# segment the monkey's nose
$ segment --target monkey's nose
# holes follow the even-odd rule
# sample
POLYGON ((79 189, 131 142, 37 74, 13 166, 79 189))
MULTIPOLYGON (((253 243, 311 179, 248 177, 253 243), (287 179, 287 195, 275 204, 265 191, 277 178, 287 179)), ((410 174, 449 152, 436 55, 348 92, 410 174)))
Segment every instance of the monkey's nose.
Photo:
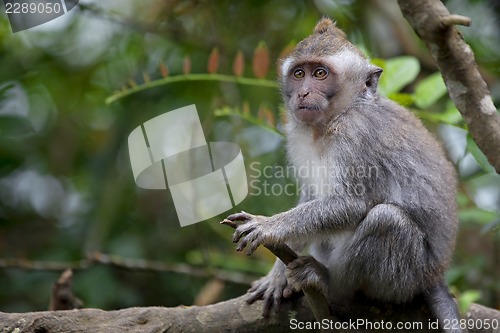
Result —
POLYGON ((298 97, 302 99, 309 95, 309 92, 299 92, 298 95, 298 97))

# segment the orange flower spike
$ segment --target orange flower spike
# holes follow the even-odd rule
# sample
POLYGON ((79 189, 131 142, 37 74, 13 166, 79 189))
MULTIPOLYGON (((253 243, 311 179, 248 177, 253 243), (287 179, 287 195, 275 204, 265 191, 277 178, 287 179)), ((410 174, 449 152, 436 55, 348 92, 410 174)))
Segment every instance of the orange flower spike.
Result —
POLYGON ((242 109, 242 114, 247 115, 251 114, 250 113, 250 106, 248 102, 246 100, 243 104, 242 109))
POLYGON ((160 72, 161 74, 164 78, 168 76, 169 72, 167 67, 161 60, 160 62, 160 66, 159 64, 160 72))
POLYGON ((214 48, 210 54, 208 62, 208 67, 207 69, 208 73, 213 74, 217 72, 219 64, 219 59, 220 57, 219 52, 217 48, 214 48))
POLYGON ((242 51, 238 51, 235 57, 233 65, 233 72, 235 76, 240 77, 243 75, 244 69, 244 56, 242 51))
POLYGON ((265 78, 269 70, 270 64, 270 58, 268 49, 264 42, 261 42, 255 50, 254 52, 252 64, 253 73, 256 78, 263 79, 265 78))
POLYGON ((188 56, 185 56, 183 60, 183 74, 188 75, 186 74, 190 74, 192 65, 191 60, 192 59, 188 56))

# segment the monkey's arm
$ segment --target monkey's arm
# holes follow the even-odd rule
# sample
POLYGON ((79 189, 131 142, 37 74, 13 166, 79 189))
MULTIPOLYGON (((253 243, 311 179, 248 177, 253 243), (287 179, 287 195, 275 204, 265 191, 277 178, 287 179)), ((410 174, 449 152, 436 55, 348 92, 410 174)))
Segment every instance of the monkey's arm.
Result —
POLYGON ((237 250, 240 251, 247 247, 247 254, 253 253, 260 244, 273 244, 313 238, 317 235, 322 233, 353 228, 364 218, 369 210, 366 203, 360 197, 352 196, 330 196, 319 198, 303 203, 288 211, 268 217, 254 215, 244 212, 230 215, 227 220, 234 221, 238 220, 245 222, 238 226, 233 237, 233 242, 239 243, 237 250))
MULTIPOLYGON (((265 317, 269 316, 271 309, 277 311, 281 304, 282 298, 290 298, 295 293, 302 290, 308 299, 315 317, 318 321, 330 316, 329 307, 326 297, 328 294, 328 270, 320 263, 310 256, 298 256, 295 252, 299 252, 305 246, 304 242, 295 242, 290 245, 295 249, 293 250, 286 244, 281 244, 267 245, 268 249, 278 257, 271 271, 264 277, 253 283, 251 288, 248 293, 246 302, 250 304, 261 298, 264 302, 263 315, 265 317)), ((225 219, 222 223, 230 226, 236 228, 238 224, 225 219)))

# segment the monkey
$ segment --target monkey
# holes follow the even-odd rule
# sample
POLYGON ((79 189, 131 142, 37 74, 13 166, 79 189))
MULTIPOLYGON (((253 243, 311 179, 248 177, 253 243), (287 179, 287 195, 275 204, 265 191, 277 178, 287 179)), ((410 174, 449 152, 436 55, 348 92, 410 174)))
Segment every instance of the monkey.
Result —
POLYGON ((410 111, 378 93, 377 88, 382 69, 370 63, 369 59, 347 39, 346 35, 331 19, 323 18, 317 24, 312 34, 297 44, 293 51, 279 62, 278 78, 288 119, 284 126, 288 159, 295 168, 309 171, 298 173, 301 195, 296 207, 269 217, 241 212, 226 217, 231 222, 240 221, 233 235, 238 251, 246 250, 250 256, 260 244, 285 244, 298 252, 309 246, 311 256, 301 256, 286 267, 278 259, 268 275, 255 282, 248 292, 248 304, 263 298, 265 317, 273 309, 277 309, 282 301, 307 286, 312 286, 323 292, 332 303, 348 300, 360 292, 370 298, 395 303, 409 302, 418 294, 423 294, 433 315, 443 324, 445 320, 459 319, 460 315, 444 281, 444 273, 448 267, 453 252, 458 225, 455 200, 456 190, 456 174, 438 141, 410 111))

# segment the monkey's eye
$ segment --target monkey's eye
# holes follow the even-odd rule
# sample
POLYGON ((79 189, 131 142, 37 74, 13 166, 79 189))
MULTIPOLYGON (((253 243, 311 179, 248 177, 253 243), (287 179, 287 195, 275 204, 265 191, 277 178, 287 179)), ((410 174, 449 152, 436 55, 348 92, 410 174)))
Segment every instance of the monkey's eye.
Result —
POLYGON ((305 73, 303 69, 297 69, 293 72, 293 76, 297 79, 300 79, 304 77, 305 75, 305 73))
POLYGON ((328 70, 326 68, 322 67, 319 67, 314 71, 313 76, 318 79, 322 79, 326 78, 328 74, 328 70))

